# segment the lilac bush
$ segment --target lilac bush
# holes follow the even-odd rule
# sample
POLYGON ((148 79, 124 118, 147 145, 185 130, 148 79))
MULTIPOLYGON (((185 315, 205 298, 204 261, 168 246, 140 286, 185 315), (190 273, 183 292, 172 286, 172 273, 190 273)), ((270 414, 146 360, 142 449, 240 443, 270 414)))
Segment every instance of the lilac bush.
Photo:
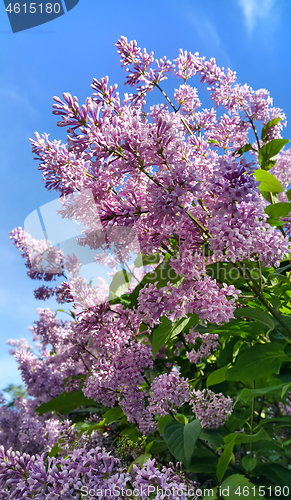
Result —
POLYGON ((285 420, 290 411, 290 348, 291 338, 290 223, 291 217, 290 150, 282 150, 289 141, 281 137, 287 120, 265 89, 256 90, 236 82, 235 72, 218 67, 214 60, 180 50, 177 60, 158 59, 123 36, 116 44, 131 92, 120 96, 116 85, 110 86, 108 77, 92 80, 93 94, 82 104, 68 93, 54 99, 53 112, 58 118, 57 126, 67 128, 67 144, 36 132, 31 144, 47 189, 59 192, 62 218, 82 222, 82 233, 77 239, 78 245, 96 251, 95 263, 110 265, 112 282, 109 288, 102 277, 94 284, 81 276, 82 261, 45 240, 38 241, 20 227, 9 234, 25 261, 29 277, 43 282, 35 291, 35 297, 42 301, 54 296, 67 310, 71 319, 59 319, 57 311, 38 308, 39 318, 31 328, 34 348, 23 339, 9 341, 27 389, 28 399, 19 396, 11 407, 1 398, 0 421, 1 456, 0 461, 0 498, 62 499, 99 497, 104 498, 158 499, 225 498, 229 487, 233 496, 248 488, 252 499, 267 494, 269 499, 289 495, 291 486, 290 430, 285 420), (193 76, 206 85, 214 107, 202 108, 197 89, 188 83, 193 76), (170 76, 179 79, 172 97, 167 95, 161 83, 170 76), (151 93, 163 101, 149 106, 146 96, 151 93), (132 254, 139 254, 133 264, 132 254))

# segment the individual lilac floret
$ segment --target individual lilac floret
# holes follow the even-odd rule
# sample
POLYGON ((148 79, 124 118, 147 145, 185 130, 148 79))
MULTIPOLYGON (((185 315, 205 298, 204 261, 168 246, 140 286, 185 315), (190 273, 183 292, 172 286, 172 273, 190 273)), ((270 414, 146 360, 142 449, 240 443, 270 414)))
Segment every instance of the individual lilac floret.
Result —
POLYGON ((204 390, 191 391, 189 404, 193 407, 192 408, 200 422, 203 428, 218 428, 224 423, 232 412, 232 400, 229 396, 225 397, 222 393, 216 394, 208 389, 202 389, 204 390))
POLYGON ((189 334, 185 334, 185 338, 189 344, 196 344, 197 339, 201 339, 201 343, 198 349, 193 349, 189 352, 185 353, 190 362, 195 364, 199 363, 204 359, 206 359, 212 354, 220 348, 219 340, 219 336, 216 334, 211 334, 207 333, 203 335, 199 333, 194 331, 194 328, 191 328, 189 334))
POLYGON ((177 412, 176 408, 180 407, 189 400, 189 391, 188 380, 186 380, 177 372, 172 371, 170 374, 165 373, 155 378, 151 386, 151 395, 149 407, 148 407, 151 412, 163 416, 167 415, 170 411, 177 412))

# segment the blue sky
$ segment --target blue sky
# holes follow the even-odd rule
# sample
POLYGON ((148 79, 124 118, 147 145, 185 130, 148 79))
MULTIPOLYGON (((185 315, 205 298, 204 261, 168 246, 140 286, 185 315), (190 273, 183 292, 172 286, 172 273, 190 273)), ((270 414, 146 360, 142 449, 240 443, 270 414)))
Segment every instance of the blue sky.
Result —
MULTIPOLYGON (((57 198, 56 194, 46 192, 37 163, 33 158, 28 139, 35 131, 51 133, 51 138, 65 139, 65 131, 56 127, 56 119, 51 113, 52 95, 60 96, 66 91, 78 96, 81 102, 89 95, 92 79, 109 75, 111 83, 117 83, 123 92, 124 71, 119 65, 119 59, 114 44, 121 35, 137 40, 139 45, 155 52, 156 57, 167 56, 170 60, 176 57, 180 48, 216 59, 219 65, 229 67, 237 72, 238 82, 248 84, 255 89, 267 88, 274 99, 274 105, 284 109, 288 120, 291 116, 290 83, 291 79, 291 62, 290 58, 291 40, 291 3, 287 0, 182 0, 177 1, 151 0, 140 2, 133 0, 102 2, 98 0, 80 0, 77 6, 65 15, 49 23, 26 31, 13 34, 5 11, 4 2, 0 2, 0 103, 2 118, 0 122, 1 163, 0 202, 1 206, 0 243, 0 316, 0 390, 10 383, 21 383, 14 359, 8 353, 7 338, 30 338, 27 328, 37 317, 36 308, 48 305, 33 300, 33 290, 36 284, 27 277, 25 268, 18 252, 9 240, 8 232, 15 227, 22 226, 26 217, 37 208, 57 198)), ((284 137, 288 138, 288 127, 284 137)))

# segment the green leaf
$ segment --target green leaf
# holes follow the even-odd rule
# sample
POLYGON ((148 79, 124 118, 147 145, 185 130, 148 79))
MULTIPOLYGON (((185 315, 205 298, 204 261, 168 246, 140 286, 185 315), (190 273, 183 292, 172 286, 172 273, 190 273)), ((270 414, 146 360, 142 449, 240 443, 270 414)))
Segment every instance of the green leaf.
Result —
POLYGON ((233 448, 235 444, 236 436, 234 436, 230 442, 228 442, 224 449, 224 450, 219 459, 216 472, 217 478, 219 482, 220 484, 227 469, 229 463, 232 458, 233 454, 233 448))
POLYGON ((213 372, 208 376, 207 381, 207 387, 210 387, 208 386, 219 384, 225 381, 225 376, 227 369, 228 371, 229 366, 224 366, 213 372))
POLYGON ((202 441, 207 441, 213 444, 215 449, 217 449, 224 445, 224 435, 227 431, 223 428, 217 429, 207 429, 203 428, 199 438, 202 441))
POLYGON ((48 403, 43 403, 35 409, 40 415, 42 415, 47 412, 56 411, 61 414, 65 415, 72 411, 80 406, 90 406, 95 404, 95 401, 92 399, 86 398, 83 393, 81 389, 72 393, 63 392, 58 396, 51 399, 48 403))
POLYGON ((147 453, 140 455, 137 459, 137 461, 142 469, 143 465, 147 462, 146 461, 152 457, 152 455, 148 453, 147 453))
POLYGON ((245 455, 242 459, 241 463, 248 474, 250 472, 256 467, 257 463, 257 459, 249 455, 245 455))
POLYGON ((290 384, 285 384, 283 383, 278 385, 267 387, 256 389, 252 389, 244 388, 237 397, 236 400, 235 404, 236 403, 240 400, 241 400, 247 403, 250 400, 259 396, 263 396, 267 394, 274 394, 278 391, 280 391, 286 387, 286 385, 288 386, 290 384))
POLYGON ((234 156, 236 154, 240 155, 240 156, 244 154, 246 152, 251 151, 249 150, 253 149, 251 144, 248 143, 246 144, 241 148, 233 153, 232 156, 234 156))
POLYGON ((216 470, 218 461, 218 457, 206 449, 204 448, 197 447, 194 451, 188 470, 192 472, 205 474, 206 470, 208 475, 213 473, 214 475, 216 470))
POLYGON ((265 325, 269 328, 274 329, 274 323, 272 318, 269 314, 265 312, 260 309, 250 308, 243 308, 239 309, 234 310, 234 316, 237 318, 245 317, 253 319, 265 325))
POLYGON ((226 380, 246 382, 261 379, 269 376, 273 373, 278 373, 282 362, 288 359, 283 350, 282 344, 274 342, 263 344, 257 344, 243 352, 238 358, 234 366, 228 369, 226 373, 226 380))
POLYGON ((254 489, 254 484, 249 481, 245 476, 239 474, 235 474, 226 478, 223 482, 221 486, 222 499, 233 500, 237 498, 239 499, 241 494, 243 499, 244 497, 243 493, 243 488, 246 487, 245 491, 249 491, 247 496, 248 500, 259 500, 265 497, 259 495, 259 487, 257 484, 254 489), (240 487, 240 496, 238 493, 240 487))
POLYGON ((270 218, 274 218, 285 217, 291 212, 291 203, 285 203, 282 202, 267 206, 265 209, 265 213, 267 213, 268 214, 270 218))
POLYGON ((211 499, 213 500, 217 500, 217 487, 209 489, 209 487, 206 492, 204 487, 204 492, 206 493, 202 500, 207 500, 211 499))
POLYGON ((237 433, 228 434, 224 439, 225 443, 227 444, 231 443, 234 438, 235 444, 243 444, 252 443, 260 441, 270 441, 271 439, 270 435, 263 429, 259 429, 261 430, 257 433, 253 434, 237 433))
POLYGON ((158 423, 158 428, 160 433, 163 434, 164 428, 167 422, 168 422, 174 419, 173 418, 171 415, 166 415, 164 416, 159 418, 158 423))
POLYGON ((274 139, 272 140, 266 144, 260 149, 258 157, 259 163, 262 169, 268 169, 268 164, 281 150, 289 141, 290 140, 280 139, 274 139))
POLYGON ((113 278, 109 288, 110 293, 109 295, 109 299, 111 298, 115 298, 116 295, 119 296, 127 290, 133 277, 132 273, 128 273, 123 269, 119 271, 113 276, 113 278))
POLYGON ((152 346, 153 356, 155 356, 161 347, 165 344, 171 339, 178 335, 186 329, 197 324, 199 320, 199 316, 195 314, 192 314, 185 318, 181 318, 175 325, 169 319, 164 316, 161 317, 161 323, 158 327, 153 330, 152 337, 152 346))
POLYGON ((279 464, 273 464, 264 464, 257 468, 258 474, 263 475, 270 481, 275 485, 278 485, 282 487, 286 486, 291 487, 291 471, 279 464))
POLYGON ((202 430, 201 425, 198 419, 197 419, 185 425, 175 420, 170 421, 165 425, 164 430, 164 437, 170 451, 175 458, 183 463, 187 468, 189 465, 195 448, 196 442, 202 430))
POLYGON ((140 283, 136 287, 130 294, 125 294, 120 297, 121 301, 127 308, 131 309, 137 305, 138 297, 140 291, 146 284, 158 282, 157 285, 157 290, 167 285, 168 280, 169 281, 174 284, 179 282, 183 279, 177 275, 169 263, 169 259, 170 255, 166 256, 163 261, 156 267, 154 271, 146 274, 142 279, 140 283))
POLYGON ((143 254, 137 255, 139 256, 135 259, 134 264, 135 267, 140 267, 152 264, 158 263, 160 259, 160 255, 156 253, 155 254, 146 256, 143 254))
POLYGON ((63 449, 59 447, 59 443, 55 443, 50 452, 48 455, 50 458, 57 456, 56 455, 63 449))
POLYGON ((103 416, 104 419, 106 424, 109 425, 114 422, 120 419, 124 414, 120 406, 117 406, 106 411, 103 416))
POLYGON ((266 171, 261 169, 259 169, 254 172, 254 176, 256 180, 261 182, 260 183, 259 188, 261 192, 265 191, 273 193, 283 192, 284 190, 281 184, 273 175, 266 171))
POLYGON ((267 134, 269 128, 273 126, 276 126, 279 122, 280 124, 281 119, 282 118, 278 117, 271 120, 267 123, 264 126, 261 133, 261 140, 264 141, 265 141, 267 134))
POLYGON ((153 443, 151 449, 152 454, 156 454, 161 453, 165 451, 168 451, 168 447, 166 443, 163 439, 158 439, 158 438, 153 441, 153 443))

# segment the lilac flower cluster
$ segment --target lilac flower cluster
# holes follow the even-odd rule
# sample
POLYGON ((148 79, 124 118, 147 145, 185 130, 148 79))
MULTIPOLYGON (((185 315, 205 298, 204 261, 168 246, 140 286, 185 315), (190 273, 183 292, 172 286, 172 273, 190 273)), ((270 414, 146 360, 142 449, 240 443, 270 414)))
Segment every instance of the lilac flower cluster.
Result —
POLYGON ((19 249, 22 256, 26 261, 26 266, 28 269, 27 275, 33 279, 43 279, 46 281, 50 281, 55 278, 55 275, 59 276, 63 274, 62 265, 63 261, 62 257, 62 253, 57 247, 53 247, 48 241, 42 240, 35 240, 26 232, 19 228, 11 231, 10 238, 18 249, 19 249))
POLYGON ((166 498, 170 500, 188 500, 188 491, 194 500, 198 500, 198 496, 194 493, 198 486, 195 481, 187 481, 180 475, 170 467, 163 467, 161 471, 156 467, 156 463, 155 459, 149 459, 142 468, 141 468, 136 465, 132 466, 135 473, 135 478, 133 484, 134 488, 137 493, 137 498, 144 500, 151 498, 155 500, 162 500, 166 498))
POLYGON ((208 389, 203 389, 202 391, 198 390, 193 390, 191 391, 189 403, 200 422, 203 428, 216 428, 221 426, 232 412, 232 401, 230 397, 225 397, 222 393, 216 394, 208 389))
POLYGON ((205 320, 214 323, 229 322, 233 317, 234 305, 240 291, 235 289, 233 285, 227 286, 225 283, 221 288, 215 280, 211 280, 208 276, 204 276, 203 279, 195 280, 190 280, 186 279, 177 287, 168 282, 167 286, 157 289, 155 284, 149 284, 142 289, 138 296, 139 306, 137 312, 139 318, 151 326, 160 322, 161 315, 165 315, 173 321, 182 315, 186 316, 189 312, 199 314, 201 320, 205 320), (233 296, 229 301, 227 296, 233 296))
POLYGON ((158 414, 162 416, 169 414, 170 410, 174 412, 189 400, 189 393, 188 380, 186 380, 176 371, 171 371, 173 372, 162 374, 155 378, 151 385, 151 396, 149 402, 149 410, 154 414, 158 414))
POLYGON ((185 334, 185 338, 187 342, 196 346, 197 340, 201 342, 196 349, 194 347, 191 351, 186 353, 186 355, 190 362, 195 364, 199 363, 204 359, 206 359, 219 349, 220 345, 219 342, 219 338, 218 334, 212 334, 208 333, 202 334, 195 332, 193 328, 189 330, 189 334, 185 334))
MULTIPOLYGON (((34 292, 37 299, 47 299, 55 295, 58 302, 72 303, 71 321, 61 321, 48 309, 38 309, 39 319, 31 328, 36 352, 24 341, 9 340, 30 399, 17 401, 14 409, 9 410, 1 398, 0 419, 0 442, 15 452, 0 450, 0 500, 16 498, 55 499, 81 498, 82 487, 96 491, 105 499, 111 497, 104 489, 125 488, 128 482, 139 490, 135 498, 144 500, 151 496, 142 490, 144 486, 176 491, 165 494, 171 500, 187 500, 187 480, 171 467, 158 468, 153 458, 140 467, 135 464, 130 475, 123 469, 119 461, 103 449, 90 447, 90 436, 81 437, 74 452, 70 450, 77 435, 70 421, 61 422, 55 413, 39 417, 34 411, 37 406, 67 391, 82 390, 84 395, 106 408, 120 406, 129 424, 133 424, 141 435, 149 435, 157 430, 157 416, 166 416, 188 402, 203 428, 217 428, 225 422, 232 411, 232 399, 208 390, 190 390, 188 382, 175 368, 176 351, 166 359, 162 350, 154 363, 152 353, 152 332, 164 316, 174 323, 192 314, 198 315, 200 324, 230 322, 233 318, 240 290, 211 278, 208 273, 207 264, 220 261, 234 264, 243 259, 260 260, 262 265, 278 267, 282 259, 289 256, 291 249, 289 238, 267 223, 266 204, 254 175, 257 168, 258 150, 263 144, 255 133, 255 142, 252 146, 254 161, 247 163, 236 151, 250 141, 249 134, 276 117, 281 122, 268 128, 265 142, 281 136, 286 116, 274 106, 266 89, 254 90, 247 85, 238 85, 234 72, 218 67, 215 60, 182 51, 173 63, 165 57, 159 60, 133 42, 121 36, 116 45, 127 74, 126 83, 136 90, 122 98, 107 77, 92 81, 93 94, 82 104, 68 92, 54 99, 53 112, 58 118, 57 126, 68 128, 67 144, 35 134, 32 147, 48 190, 56 190, 61 196, 61 217, 83 222, 83 232, 76 243, 96 251, 95 261, 103 264, 107 259, 114 275, 117 266, 135 253, 164 256, 169 274, 137 288, 138 292, 108 301, 108 287, 101 277, 95 287, 79 275, 81 264, 75 255, 65 257, 60 250, 46 241, 37 241, 20 228, 13 230, 10 237, 25 260, 31 279, 53 281, 68 271, 68 279, 55 287, 41 286, 34 292), (171 73, 184 81, 175 89, 173 103, 168 96, 165 103, 146 108, 147 93, 155 89, 165 95, 160 85, 171 73), (196 75, 208 86, 213 104, 212 109, 202 109, 197 89, 189 84, 189 79, 196 75), (56 459, 38 453, 47 453, 61 438, 63 449, 56 459), (172 270, 180 277, 173 285, 172 270), (113 252, 108 261, 107 252, 113 245, 113 252)), ((184 337, 194 348, 185 354, 194 365, 208 358, 220 347, 218 335, 197 333, 194 328, 184 337)), ((287 190, 290 183, 290 150, 280 153, 271 171, 287 190)), ((129 288, 129 294, 143 277, 143 270, 137 270, 129 288)), ((290 214, 283 222, 287 232, 291 232, 290 214)), ((150 492, 156 500, 162 500, 166 496, 155 491, 150 492)), ((281 406, 282 413, 289 412, 289 395, 286 406, 281 406)), ((284 193, 279 200, 288 201, 284 193)))
POLYGON ((6 448, 10 448, 31 454, 35 454, 44 451, 49 451, 62 435, 64 431, 64 427, 69 428, 71 423, 65 420, 63 423, 57 418, 53 417, 41 417, 34 411, 38 404, 37 400, 27 400, 23 398, 18 398, 15 404, 15 408, 9 408, 5 403, 5 399, 0 397, 0 444, 6 448))
MULTIPOLYGON (((126 484, 130 477, 125 471, 120 470, 119 461, 108 453, 103 451, 98 448, 87 451, 82 448, 69 453, 67 459, 46 458, 44 454, 33 456, 9 450, 5 452, 3 446, 0 446, 0 500, 7 500, 13 498, 32 498, 40 500, 67 499, 82 498, 82 491, 90 490, 99 491, 102 498, 108 499, 113 495, 113 491, 118 491, 126 488, 126 484)), ((114 497, 120 500, 123 496, 119 495, 114 497)))

